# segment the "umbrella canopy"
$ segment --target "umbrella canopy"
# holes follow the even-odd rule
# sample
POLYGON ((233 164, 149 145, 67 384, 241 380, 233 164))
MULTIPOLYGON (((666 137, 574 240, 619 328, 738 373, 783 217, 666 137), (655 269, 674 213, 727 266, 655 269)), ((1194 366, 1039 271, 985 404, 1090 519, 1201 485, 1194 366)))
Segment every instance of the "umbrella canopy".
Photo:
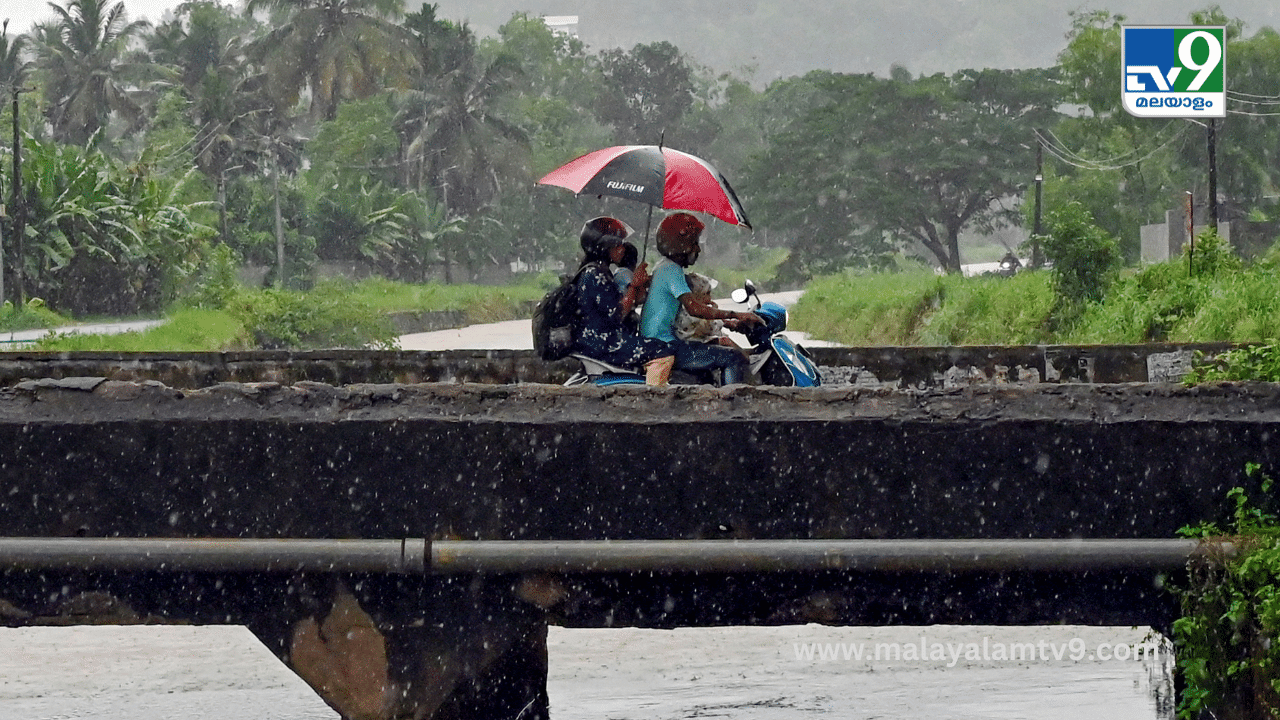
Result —
POLYGON ((668 210, 684 210, 709 214, 729 223, 751 227, 736 195, 722 174, 708 162, 693 155, 669 148, 650 145, 609 147, 586 154, 556 169, 539 180, 539 184, 559 186, 583 195, 608 195, 637 201, 668 210))

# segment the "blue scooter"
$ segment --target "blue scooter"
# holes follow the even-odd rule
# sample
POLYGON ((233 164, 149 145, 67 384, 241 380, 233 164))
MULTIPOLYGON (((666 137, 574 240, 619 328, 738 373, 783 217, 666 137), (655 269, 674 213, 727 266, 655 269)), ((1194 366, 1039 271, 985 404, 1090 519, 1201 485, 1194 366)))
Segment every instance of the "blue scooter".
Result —
MULTIPOLYGON (((780 386, 815 387, 822 385, 819 370, 806 351, 781 334, 787 326, 787 310, 776 302, 761 302, 753 282, 747 279, 743 287, 733 291, 730 298, 736 303, 747 304, 754 299, 755 311, 765 322, 760 325, 754 325, 744 332, 752 347, 749 357, 750 373, 761 384, 780 386)), ((632 369, 614 366, 580 354, 572 354, 582 365, 582 369, 565 382, 566 386, 593 384, 600 386, 644 383, 644 374, 632 369)), ((671 377, 672 384, 710 384, 708 378, 676 370, 671 377)))
POLYGON ((752 325, 743 332, 751 344, 750 367, 752 375, 758 377, 761 384, 780 386, 815 387, 822 385, 820 372, 808 352, 780 333, 786 330, 788 317, 786 307, 771 301, 761 302, 754 284, 748 278, 743 287, 732 291, 731 300, 742 305, 754 300, 755 307, 754 312, 765 321, 762 325, 752 325))

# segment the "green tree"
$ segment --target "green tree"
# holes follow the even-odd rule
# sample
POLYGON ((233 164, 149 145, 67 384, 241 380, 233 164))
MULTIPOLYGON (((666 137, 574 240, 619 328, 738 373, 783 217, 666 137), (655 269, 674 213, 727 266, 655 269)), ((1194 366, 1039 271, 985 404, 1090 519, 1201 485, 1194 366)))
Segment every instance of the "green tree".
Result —
POLYGON ((333 119, 342 100, 369 98, 389 85, 396 86, 406 84, 416 62, 411 34, 393 22, 403 14, 404 0, 248 0, 244 11, 250 15, 262 9, 281 13, 275 29, 251 45, 251 58, 264 64, 270 81, 270 90, 278 105, 291 107, 305 89, 310 93, 312 116, 318 119, 333 119))
POLYGON ((145 120, 139 85, 126 82, 129 78, 137 79, 153 68, 143 53, 130 51, 128 43, 149 25, 144 21, 129 22, 122 1, 108 7, 109 0, 70 0, 65 7, 50 3, 59 18, 53 23, 36 27, 37 62, 43 78, 46 113, 56 140, 83 145, 106 127, 112 113, 121 118, 129 132, 139 129, 145 120))
POLYGON ((601 52, 600 64, 605 84, 595 107, 598 119, 614 127, 615 141, 621 144, 657 144, 664 131, 675 126, 693 105, 695 97, 694 71, 676 46, 666 42, 635 45, 630 51, 614 49, 601 52))
POLYGON ((157 310, 175 298, 184 281, 196 268, 211 229, 193 221, 193 204, 183 200, 185 185, 194 173, 176 176, 162 175, 145 162, 126 165, 95 150, 27 139, 24 145, 24 198, 28 215, 28 251, 23 258, 29 291, 57 310, 74 314, 128 315, 157 310))
POLYGON ((407 171, 408 186, 434 193, 452 215, 469 216, 478 213, 502 188, 502 178, 527 178, 528 138, 524 130, 500 114, 499 99, 511 90, 522 69, 517 57, 503 51, 491 57, 481 53, 469 29, 420 15, 421 20, 409 23, 419 36, 418 58, 438 57, 431 38, 447 38, 453 44, 447 58, 451 64, 439 68, 439 74, 421 74, 413 87, 398 94, 395 125, 401 141, 401 157, 407 171))
POLYGON ((25 60, 24 56, 28 38, 24 35, 16 35, 11 38, 7 31, 8 20, 5 20, 0 28, 0 89, 7 91, 12 88, 21 86, 30 67, 30 63, 25 60))
POLYGON ((1072 316, 1080 310, 1085 303, 1100 301, 1113 280, 1122 260, 1116 240, 1095 224, 1084 206, 1074 201, 1048 211, 1045 218, 1047 234, 1041 238, 1046 257, 1054 264, 1052 270, 1058 294, 1072 316))
POLYGON ((1055 118, 1056 92, 1048 71, 969 70, 951 76, 937 75, 908 82, 867 76, 828 75, 811 78, 827 99, 773 136, 769 150, 756 158, 748 177, 749 195, 760 199, 761 224, 793 235, 792 253, 782 271, 797 278, 846 266, 876 264, 891 247, 920 243, 947 272, 960 271, 959 235, 965 229, 988 231, 1018 222, 1013 204, 1025 188, 1034 166, 1033 128, 1055 118))
POLYGON ((386 95, 342 104, 334 120, 320 124, 314 138, 305 146, 313 162, 305 174, 311 209, 310 234, 316 238, 318 256, 330 260, 373 259, 394 242, 381 235, 379 218, 385 220, 401 194, 395 188, 398 139, 392 124, 393 112, 386 95))
POLYGON ((539 18, 518 13, 501 27, 497 41, 487 41, 485 49, 490 56, 506 55, 520 59, 521 72, 512 78, 509 90, 496 100, 503 115, 515 119, 527 131, 531 154, 532 174, 538 177, 576 157, 609 144, 612 138, 612 129, 595 119, 593 109, 601 87, 601 77, 597 60, 577 38, 554 32, 539 18))

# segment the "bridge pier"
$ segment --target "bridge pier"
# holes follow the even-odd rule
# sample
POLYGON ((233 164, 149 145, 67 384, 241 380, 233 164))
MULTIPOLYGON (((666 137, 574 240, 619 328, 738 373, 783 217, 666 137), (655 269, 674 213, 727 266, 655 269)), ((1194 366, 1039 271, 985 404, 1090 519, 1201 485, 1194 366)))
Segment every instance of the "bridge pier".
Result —
POLYGON ((470 576, 419 578, 366 575, 130 572, 104 573, 52 570, 0 571, 0 626, 60 626, 90 624, 216 624, 245 626, 347 720, 514 718, 545 720, 547 714, 546 612, 521 596, 519 579, 470 576))

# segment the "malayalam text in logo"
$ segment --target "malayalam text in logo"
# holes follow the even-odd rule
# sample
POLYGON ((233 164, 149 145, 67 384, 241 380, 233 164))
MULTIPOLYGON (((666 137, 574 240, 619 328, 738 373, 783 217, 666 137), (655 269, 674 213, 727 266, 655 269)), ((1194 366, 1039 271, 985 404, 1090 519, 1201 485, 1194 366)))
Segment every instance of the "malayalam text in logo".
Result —
POLYGON ((1127 26, 1122 28, 1123 105, 1130 114, 1139 117, 1193 118, 1200 117, 1225 117, 1225 28, 1220 26, 1127 26))

